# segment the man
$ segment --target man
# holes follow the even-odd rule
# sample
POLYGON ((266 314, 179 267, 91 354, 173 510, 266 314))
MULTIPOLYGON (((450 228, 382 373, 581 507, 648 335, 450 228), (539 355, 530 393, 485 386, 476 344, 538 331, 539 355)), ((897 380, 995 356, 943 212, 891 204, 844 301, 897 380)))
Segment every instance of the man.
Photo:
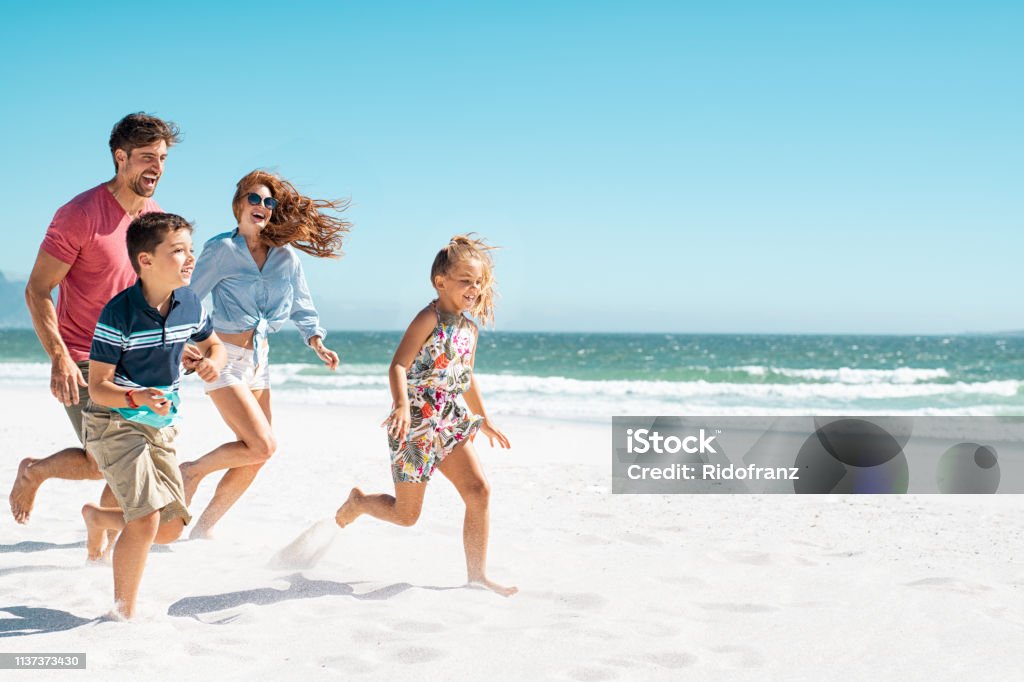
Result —
MULTIPOLYGON (((26 287, 26 300, 37 336, 52 361, 50 391, 64 407, 82 444, 82 409, 87 398, 88 363, 93 334, 101 309, 114 295, 135 283, 136 276, 126 251, 126 231, 132 220, 145 213, 163 211, 152 198, 162 175, 169 147, 181 140, 177 125, 141 112, 126 116, 113 127, 109 142, 116 172, 114 178, 77 196, 57 211, 42 243, 26 287), (60 286, 56 310, 51 299, 52 288, 60 286)), ((26 458, 21 462, 10 496, 11 512, 18 523, 28 522, 38 488, 46 479, 99 480, 103 478, 93 458, 81 447, 68 447, 43 459, 26 458)), ((108 486, 101 497, 101 506, 117 506, 108 486)))

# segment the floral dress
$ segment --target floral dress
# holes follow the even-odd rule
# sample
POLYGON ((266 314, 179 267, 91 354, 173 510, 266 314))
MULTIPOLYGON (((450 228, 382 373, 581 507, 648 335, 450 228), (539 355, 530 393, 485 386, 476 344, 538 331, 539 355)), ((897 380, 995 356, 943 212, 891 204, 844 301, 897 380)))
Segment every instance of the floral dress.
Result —
POLYGON ((388 435, 393 477, 396 482, 427 482, 438 464, 460 443, 473 437, 483 421, 483 417, 471 413, 455 399, 470 386, 472 375, 471 363, 477 335, 474 325, 461 314, 455 315, 440 313, 436 300, 431 304, 437 317, 437 324, 407 372, 407 381, 411 420, 409 435, 403 442, 388 435))

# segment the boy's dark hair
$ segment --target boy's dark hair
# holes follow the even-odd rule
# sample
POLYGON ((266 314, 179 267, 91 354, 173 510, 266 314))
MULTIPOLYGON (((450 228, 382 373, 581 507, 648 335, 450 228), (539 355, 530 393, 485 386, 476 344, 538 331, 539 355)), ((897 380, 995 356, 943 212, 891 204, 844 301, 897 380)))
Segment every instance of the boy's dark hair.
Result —
MULTIPOLYGON (((136 148, 153 144, 161 140, 165 141, 168 148, 181 141, 180 130, 176 124, 142 112, 128 114, 114 125, 109 141, 112 157, 118 149, 124 150, 129 157, 132 151, 136 148)), ((114 162, 117 171, 117 162, 115 157, 114 162)))
POLYGON ((147 213, 133 220, 127 229, 126 241, 129 259, 136 274, 140 274, 140 268, 137 256, 141 253, 154 253, 158 245, 163 242, 168 233, 184 229, 192 233, 193 225, 179 215, 165 213, 147 213))

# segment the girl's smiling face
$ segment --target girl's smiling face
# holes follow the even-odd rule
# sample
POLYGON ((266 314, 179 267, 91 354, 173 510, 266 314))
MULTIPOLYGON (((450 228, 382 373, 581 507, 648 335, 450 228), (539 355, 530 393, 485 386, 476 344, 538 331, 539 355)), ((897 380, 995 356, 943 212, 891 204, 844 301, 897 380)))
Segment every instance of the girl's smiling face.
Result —
POLYGON ((435 277, 435 288, 438 294, 438 302, 443 312, 452 313, 461 313, 471 310, 481 293, 484 284, 485 270, 484 264, 479 259, 470 259, 457 262, 446 274, 435 277))

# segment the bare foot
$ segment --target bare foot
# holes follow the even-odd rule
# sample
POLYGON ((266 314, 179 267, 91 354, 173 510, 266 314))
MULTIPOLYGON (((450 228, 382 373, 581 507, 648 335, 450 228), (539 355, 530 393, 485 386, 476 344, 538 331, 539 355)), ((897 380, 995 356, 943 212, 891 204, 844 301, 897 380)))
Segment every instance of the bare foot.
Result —
POLYGON ((506 597, 512 596, 518 592, 518 587, 514 586, 502 586, 484 577, 474 579, 470 579, 468 585, 488 589, 506 597))
POLYGON ((215 538, 212 528, 200 526, 197 525, 190 533, 189 538, 191 540, 207 540, 215 538))
POLYGON ((362 514, 359 507, 365 495, 358 487, 354 487, 351 491, 345 503, 340 507, 336 513, 335 521, 339 527, 343 528, 352 522, 362 514))
POLYGON ((190 505, 193 497, 203 477, 196 470, 193 462, 184 462, 179 467, 182 475, 185 497, 185 501, 186 507, 190 505))
POLYGON ((112 554, 120 531, 111 529, 106 529, 105 536, 106 543, 102 551, 101 560, 109 564, 112 560, 112 554))
POLYGON ((35 495, 41 483, 32 474, 31 468, 38 460, 31 458, 26 458, 21 461, 16 478, 9 497, 10 508, 14 519, 21 524, 27 523, 33 507, 35 495))
POLYGON ((98 525, 97 513, 100 509, 95 505, 90 503, 83 506, 82 511, 82 515, 87 528, 87 547, 88 559, 91 561, 100 561, 103 557, 103 542, 106 534, 104 529, 98 525))

